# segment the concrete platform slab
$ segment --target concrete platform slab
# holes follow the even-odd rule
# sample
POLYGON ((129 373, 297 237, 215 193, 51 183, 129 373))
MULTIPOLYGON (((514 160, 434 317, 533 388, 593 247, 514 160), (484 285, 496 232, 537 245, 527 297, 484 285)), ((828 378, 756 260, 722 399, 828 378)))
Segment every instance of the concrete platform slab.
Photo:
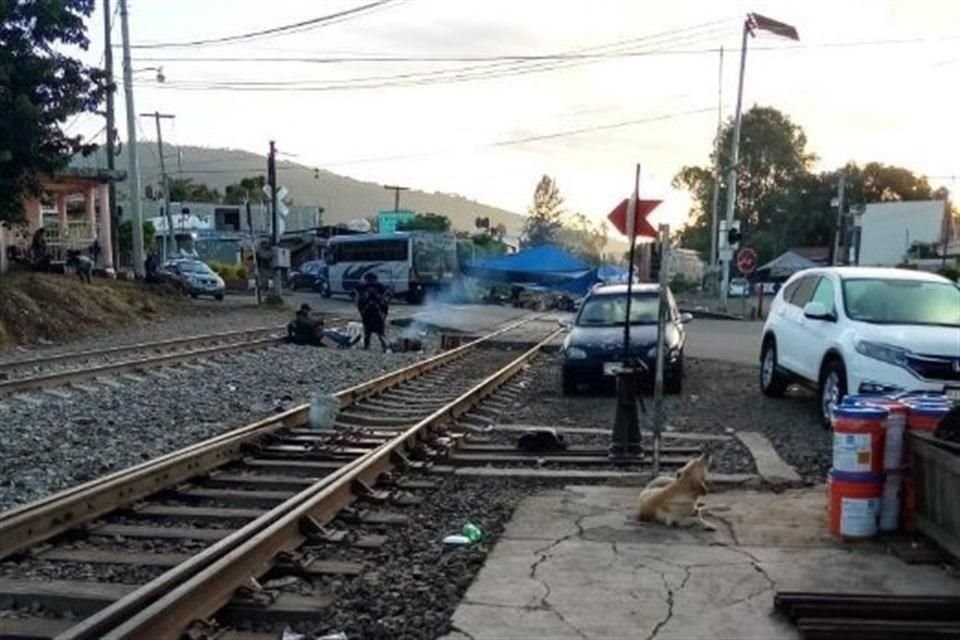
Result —
POLYGON ((622 487, 570 486, 544 492, 523 501, 453 617, 454 630, 445 640, 514 638, 643 639, 652 640, 714 638, 797 639, 793 626, 773 613, 773 593, 781 589, 914 594, 960 594, 960 582, 935 566, 909 566, 888 555, 876 544, 840 545, 826 533, 824 487, 772 494, 745 489, 710 495, 706 503, 719 511, 707 517, 717 525, 718 531, 683 530, 638 523, 633 516, 638 489, 622 487))
POLYGON ((748 448, 754 460, 758 472, 765 481, 772 484, 800 483, 801 478, 797 471, 783 460, 778 454, 769 439, 759 432, 739 432, 735 435, 741 443, 748 448))

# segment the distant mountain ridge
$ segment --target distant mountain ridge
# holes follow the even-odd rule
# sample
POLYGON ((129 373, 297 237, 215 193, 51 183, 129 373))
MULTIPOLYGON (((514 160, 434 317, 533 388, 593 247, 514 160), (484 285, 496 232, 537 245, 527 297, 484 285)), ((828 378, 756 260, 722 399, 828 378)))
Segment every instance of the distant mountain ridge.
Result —
MULTIPOLYGON (((393 209, 394 195, 380 184, 361 181, 320 169, 316 177, 314 168, 281 159, 278 163, 278 183, 286 187, 296 205, 324 207, 323 224, 336 224, 374 215, 379 211, 393 209)), ((225 187, 249 176, 266 174, 266 157, 242 150, 168 145, 164 154, 168 176, 190 178, 196 183, 202 183, 223 193, 225 187)), ((480 203, 456 194, 430 193, 412 189, 401 193, 400 207, 422 213, 431 212, 447 216, 457 231, 474 231, 476 217, 489 217, 492 225, 503 223, 511 236, 519 236, 525 218, 520 214, 480 203)), ((160 165, 155 142, 140 142, 139 147, 140 171, 143 185, 158 185, 160 181, 160 165)), ((89 157, 76 157, 72 165, 79 167, 106 167, 105 155, 102 149, 89 157)), ((124 171, 128 165, 125 146, 114 165, 124 171)), ((118 190, 118 201, 126 200, 126 188, 122 184, 118 190)))

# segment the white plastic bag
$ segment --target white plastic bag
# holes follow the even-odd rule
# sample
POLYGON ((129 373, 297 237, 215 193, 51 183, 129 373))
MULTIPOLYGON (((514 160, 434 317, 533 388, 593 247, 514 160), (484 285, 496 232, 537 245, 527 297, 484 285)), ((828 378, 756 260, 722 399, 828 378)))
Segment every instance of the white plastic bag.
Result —
POLYGON ((339 401, 335 396, 328 394, 318 394, 313 395, 311 399, 309 414, 309 424, 311 429, 318 430, 333 430, 337 413, 339 409, 339 401))

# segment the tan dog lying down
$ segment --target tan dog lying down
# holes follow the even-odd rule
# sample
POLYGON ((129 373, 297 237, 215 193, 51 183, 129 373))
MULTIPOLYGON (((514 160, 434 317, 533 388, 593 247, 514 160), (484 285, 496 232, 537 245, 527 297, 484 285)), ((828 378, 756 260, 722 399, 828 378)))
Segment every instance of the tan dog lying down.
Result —
POLYGON ((702 498, 707 492, 706 481, 709 463, 709 458, 704 454, 687 462, 677 473, 675 478, 663 476, 654 479, 640 492, 638 517, 641 522, 657 522, 671 526, 689 526, 698 525, 710 532, 716 528, 702 518, 703 505, 702 498))

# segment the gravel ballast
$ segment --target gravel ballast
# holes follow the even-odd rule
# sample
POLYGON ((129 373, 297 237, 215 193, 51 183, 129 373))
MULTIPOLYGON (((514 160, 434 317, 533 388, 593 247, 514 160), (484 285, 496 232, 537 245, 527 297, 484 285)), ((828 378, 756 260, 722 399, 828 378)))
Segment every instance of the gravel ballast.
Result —
POLYGON ((342 350, 286 345, 222 356, 205 363, 150 370, 131 376, 124 374, 108 379, 110 385, 86 380, 83 385, 97 388, 96 394, 72 388, 54 390, 70 397, 41 392, 14 395, 0 404, 0 510, 156 457, 307 401, 313 393, 331 393, 401 367, 437 352, 435 338, 424 338, 425 353, 384 354, 377 350, 342 350))
MULTIPOLYGON (((687 357, 683 393, 665 396, 665 419, 667 432, 733 435, 738 431, 758 431, 769 439, 781 457, 807 481, 823 481, 831 462, 831 440, 829 431, 819 425, 816 403, 810 394, 800 390, 792 390, 785 398, 768 398, 759 391, 757 367, 687 357)), ((611 391, 591 391, 572 396, 562 396, 560 380, 561 355, 544 355, 525 375, 521 394, 497 422, 553 427, 612 428, 617 400, 611 391)), ((697 442, 713 456, 712 470, 729 473, 749 473, 754 471, 751 457, 745 447, 734 438, 725 442, 697 442)), ((598 436, 569 433, 566 440, 572 444, 597 444, 598 436)), ((641 428, 649 429, 649 420, 652 415, 652 399, 646 395, 647 416, 641 416, 641 428)), ((609 442, 607 436, 599 436, 599 442, 609 442)))
POLYGON ((100 332, 96 335, 62 343, 47 343, 25 347, 14 347, 0 350, 0 362, 13 362, 24 359, 90 350, 175 339, 224 332, 275 326, 279 327, 289 321, 293 314, 287 309, 258 308, 252 305, 214 307, 204 301, 200 301, 191 306, 184 305, 184 313, 153 322, 145 320, 122 327, 116 327, 100 332))

